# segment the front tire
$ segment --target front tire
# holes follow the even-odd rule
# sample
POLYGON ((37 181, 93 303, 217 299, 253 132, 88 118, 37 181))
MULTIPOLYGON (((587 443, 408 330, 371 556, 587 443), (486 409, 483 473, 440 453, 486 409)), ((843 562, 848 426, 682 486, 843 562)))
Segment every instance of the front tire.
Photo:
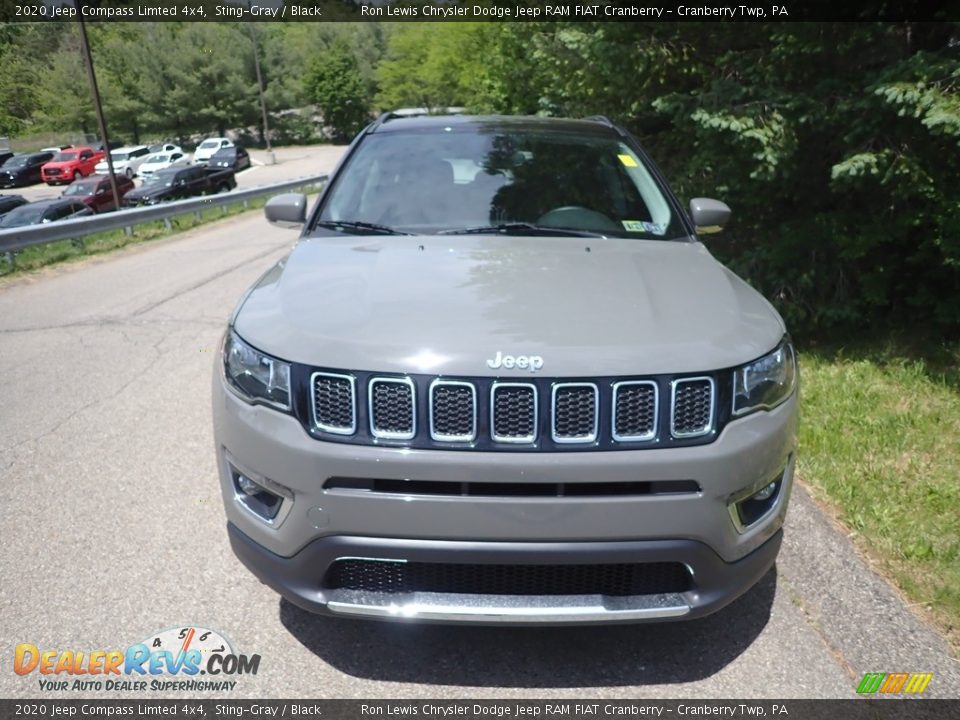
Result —
POLYGON ((133 178, 135 174, 133 169, 129 167, 125 169, 125 174, 129 179, 133 178))

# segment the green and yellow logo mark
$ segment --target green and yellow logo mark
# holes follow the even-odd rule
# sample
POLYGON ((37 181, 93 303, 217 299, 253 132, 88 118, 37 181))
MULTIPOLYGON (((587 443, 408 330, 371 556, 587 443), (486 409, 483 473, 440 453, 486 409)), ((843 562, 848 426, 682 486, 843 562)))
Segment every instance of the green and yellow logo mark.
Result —
POLYGON ((893 694, 905 693, 910 694, 922 694, 933 677, 933 673, 866 673, 860 683, 856 691, 859 694, 872 694, 876 693, 893 694))

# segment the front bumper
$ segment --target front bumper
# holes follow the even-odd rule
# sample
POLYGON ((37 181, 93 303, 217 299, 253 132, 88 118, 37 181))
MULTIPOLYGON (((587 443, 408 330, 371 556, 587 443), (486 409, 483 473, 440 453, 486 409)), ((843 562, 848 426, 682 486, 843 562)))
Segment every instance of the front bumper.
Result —
POLYGON ((425 450, 329 443, 310 438, 295 418, 237 398, 217 372, 214 379, 214 421, 218 466, 233 550, 255 575, 296 604, 310 610, 342 615, 455 622, 588 623, 694 618, 720 609, 754 584, 775 561, 792 484, 797 421, 797 395, 772 411, 756 413, 729 423, 714 442, 702 446, 610 452, 524 453, 425 450), (566 564, 674 562, 686 565, 692 578, 690 589, 681 593, 634 596, 441 596, 437 593, 379 596, 323 587, 328 567, 343 557, 414 562, 562 565, 566 564), (510 483, 652 482, 693 479, 700 491, 670 494, 561 497, 509 497, 510 483), (391 480, 458 481, 505 485, 504 496, 447 496, 323 487, 329 478, 377 478, 391 480), (241 501, 234 478, 236 472, 279 484, 289 491, 274 519, 266 522, 241 501), (775 479, 781 483, 774 504, 762 518, 744 530, 732 519, 729 505, 748 489, 762 487, 775 479))
POLYGON ((782 531, 777 532, 750 555, 728 564, 706 546, 696 541, 674 540, 596 543, 501 543, 405 540, 340 536, 318 538, 291 558, 274 555, 228 522, 228 533, 234 553, 254 575, 293 603, 311 612, 349 617, 453 623, 580 624, 680 620, 701 617, 721 609, 756 584, 773 565, 781 545, 782 531), (520 565, 682 562, 691 570, 695 586, 687 592, 621 597, 594 595, 547 596, 473 595, 438 593, 377 594, 320 587, 323 570, 338 559, 358 557, 441 563, 487 563, 520 565))

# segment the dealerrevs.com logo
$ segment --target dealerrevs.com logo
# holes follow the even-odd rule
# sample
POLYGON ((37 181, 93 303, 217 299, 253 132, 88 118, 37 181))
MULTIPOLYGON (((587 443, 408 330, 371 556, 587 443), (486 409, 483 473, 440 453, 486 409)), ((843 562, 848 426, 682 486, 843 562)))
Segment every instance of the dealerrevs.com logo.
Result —
POLYGON ((232 691, 238 683, 231 677, 257 674, 261 658, 259 654, 248 655, 235 652, 230 642, 219 632, 196 626, 182 626, 151 634, 143 641, 121 649, 78 650, 74 649, 43 649, 31 643, 20 643, 15 647, 14 670, 19 676, 37 676, 40 689, 44 691, 177 691, 232 691))

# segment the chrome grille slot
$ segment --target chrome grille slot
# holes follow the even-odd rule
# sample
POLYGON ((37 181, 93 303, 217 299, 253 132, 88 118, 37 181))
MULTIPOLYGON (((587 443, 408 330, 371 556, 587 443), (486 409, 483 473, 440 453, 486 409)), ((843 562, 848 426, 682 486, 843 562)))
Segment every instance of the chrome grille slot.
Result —
POLYGON ((317 372, 311 376, 311 386, 313 390, 313 401, 311 405, 312 426, 322 431, 336 434, 351 435, 356 432, 355 377, 347 375, 317 372))
POLYGON ((612 416, 613 440, 626 442, 651 440, 656 437, 659 408, 657 383, 649 381, 628 381, 614 384, 613 389, 614 394, 612 416))
POLYGON ((505 443, 532 443, 536 441, 538 420, 537 395, 536 385, 524 383, 494 383, 491 389, 491 436, 494 441, 505 443))
POLYGON ((376 377, 369 380, 368 391, 369 410, 371 434, 377 438, 401 440, 410 440, 416 435, 415 390, 413 381, 408 378, 392 378, 376 377))
POLYGON ((477 415, 476 390, 471 383, 438 379, 431 383, 429 398, 430 433, 433 440, 443 442, 471 442, 476 439, 477 415))
POLYGON ((597 386, 591 383, 561 383, 554 386, 552 390, 552 439, 558 443, 590 443, 597 440, 599 392, 597 386))
POLYGON ((676 438, 694 437, 707 434, 712 430, 715 390, 713 381, 709 376, 676 380, 672 384, 671 435, 676 438))

